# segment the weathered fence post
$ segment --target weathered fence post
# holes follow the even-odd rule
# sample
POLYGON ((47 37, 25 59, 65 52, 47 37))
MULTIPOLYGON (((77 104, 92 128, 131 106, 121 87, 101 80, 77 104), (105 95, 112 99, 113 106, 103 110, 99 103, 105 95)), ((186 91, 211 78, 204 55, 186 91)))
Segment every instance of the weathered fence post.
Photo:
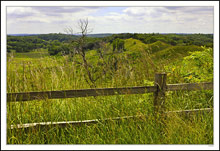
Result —
POLYGON ((166 73, 156 73, 155 76, 155 86, 157 86, 157 90, 158 91, 154 92, 154 108, 155 112, 159 113, 163 112, 165 108, 164 103, 165 105, 165 99, 166 83, 166 75, 167 77, 166 73))
MULTIPOLYGON (((165 113, 164 115, 165 109, 165 93, 167 88, 166 83, 166 73, 156 73, 155 76, 155 86, 157 86, 157 90, 158 91, 154 92, 154 114, 158 130, 161 135, 164 136, 165 131, 164 130, 166 124, 165 119, 165 113)), ((163 141, 163 137, 160 137, 161 141, 163 141)))

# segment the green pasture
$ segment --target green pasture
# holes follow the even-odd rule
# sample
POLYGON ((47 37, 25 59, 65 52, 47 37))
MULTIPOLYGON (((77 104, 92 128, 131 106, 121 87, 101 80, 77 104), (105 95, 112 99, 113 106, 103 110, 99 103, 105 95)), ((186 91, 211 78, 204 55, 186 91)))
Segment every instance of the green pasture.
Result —
MULTIPOLYGON (((22 102, 7 102, 7 129, 11 125, 40 122, 76 121, 85 120, 110 118, 127 116, 144 115, 147 117, 122 120, 116 121, 112 120, 90 125, 75 126, 69 125, 65 127, 53 126, 23 129, 19 129, 7 130, 7 144, 213 144, 213 112, 206 112, 189 116, 183 116, 175 114, 166 117, 165 123, 156 119, 153 110, 153 102, 154 96, 152 92, 147 94, 106 96, 64 99, 44 100, 38 100, 22 102)), ((125 42, 125 49, 124 51, 113 54, 111 49, 107 50, 103 61, 96 50, 87 51, 86 56, 94 77, 99 77, 95 84, 96 88, 126 87, 129 86, 145 86, 154 84, 154 74, 158 72, 167 72, 167 84, 178 83, 213 82, 213 60, 212 49, 195 46, 171 46, 162 42, 157 42, 153 44, 145 44, 140 41, 128 38, 125 42), (117 59, 117 65, 114 69, 112 63, 117 59)), ((80 66, 81 57, 77 55, 72 57, 68 56, 49 56, 46 50, 41 52, 20 53, 8 54, 7 59, 7 92, 51 91, 56 90, 84 89, 92 87, 85 80, 86 78, 85 69, 80 66)), ((206 108, 213 108, 213 90, 203 91, 188 91, 166 92, 166 111, 206 108)))

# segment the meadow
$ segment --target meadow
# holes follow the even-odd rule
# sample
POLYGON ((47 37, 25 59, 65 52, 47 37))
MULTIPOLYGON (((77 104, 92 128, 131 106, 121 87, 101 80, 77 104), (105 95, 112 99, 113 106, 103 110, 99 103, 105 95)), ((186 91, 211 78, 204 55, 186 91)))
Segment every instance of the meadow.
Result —
MULTIPOLYGON (((182 116, 178 114, 174 114, 167 116, 165 123, 160 121, 156 121, 153 109, 153 93, 148 93, 144 94, 104 96, 93 97, 45 100, 38 100, 22 102, 7 102, 7 125, 8 129, 11 125, 40 122, 73 121, 119 117, 137 115, 147 115, 143 118, 125 119, 117 121, 111 120, 95 124, 76 126, 69 125, 65 127, 53 126, 35 128, 7 130, 7 143, 10 144, 213 144, 213 112, 206 112, 189 116, 182 116)), ((90 66, 90 70, 93 77, 99 77, 93 84, 98 88, 111 88, 133 86, 150 86, 154 85, 154 74, 158 72, 167 72, 167 84, 178 83, 213 82, 213 48, 201 47, 193 45, 185 46, 175 46, 159 41, 149 44, 145 44, 139 40, 130 38, 124 40, 124 51, 113 52, 111 43, 106 44, 101 51, 104 57, 96 50, 90 50, 86 52, 86 58, 90 66)), ((86 71, 80 64, 82 64, 80 56, 76 55, 72 56, 70 55, 50 56, 46 48, 40 51, 23 53, 8 53, 7 60, 7 93, 17 92, 44 91, 82 89, 91 88, 90 82, 86 82, 87 78, 86 71)), ((206 108, 213 108, 213 90, 204 90, 200 91, 188 91, 166 92, 166 111, 206 108)))

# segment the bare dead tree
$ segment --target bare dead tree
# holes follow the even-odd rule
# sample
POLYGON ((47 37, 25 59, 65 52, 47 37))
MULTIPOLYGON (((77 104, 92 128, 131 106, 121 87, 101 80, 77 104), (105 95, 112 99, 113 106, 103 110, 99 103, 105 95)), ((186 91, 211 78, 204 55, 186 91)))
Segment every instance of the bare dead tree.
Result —
MULTIPOLYGON (((82 59, 82 63, 78 63, 79 64, 85 69, 86 74, 84 74, 84 77, 87 83, 89 84, 90 88, 94 88, 96 87, 95 82, 101 77, 97 76, 93 76, 92 70, 92 66, 90 65, 89 64, 86 58, 86 52, 85 54, 86 48, 85 50, 86 40, 87 34, 91 32, 92 31, 89 27, 89 23, 88 19, 80 19, 78 23, 78 27, 80 31, 80 36, 78 40, 76 41, 77 45, 75 49, 74 47, 74 53, 80 55, 82 59)), ((64 30, 69 33, 73 33, 73 29, 69 27, 64 30)), ((77 63, 77 60, 76 62, 77 63)))
POLYGON ((86 75, 84 75, 86 81, 90 86, 91 87, 96 87, 95 83, 96 81, 99 77, 93 77, 93 76, 90 69, 92 67, 90 67, 86 58, 85 48, 84 47, 86 44, 86 37, 89 32, 91 32, 91 31, 88 26, 89 24, 88 19, 84 19, 86 20, 79 20, 78 25, 80 29, 81 35, 81 37, 79 39, 79 54, 81 55, 83 62, 83 66, 86 72, 87 73, 87 77, 86 77, 86 75), (86 79, 88 78, 89 80, 86 79))

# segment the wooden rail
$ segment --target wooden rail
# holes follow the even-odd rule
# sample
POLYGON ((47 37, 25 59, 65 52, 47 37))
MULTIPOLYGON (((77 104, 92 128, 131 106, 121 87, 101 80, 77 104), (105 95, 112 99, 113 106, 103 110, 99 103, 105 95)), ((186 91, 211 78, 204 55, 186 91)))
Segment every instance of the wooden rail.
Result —
MULTIPOLYGON (((160 116, 161 115, 168 115, 171 113, 192 113, 200 111, 209 111, 213 110, 209 108, 207 109, 196 109, 192 110, 174 111, 165 112, 165 107, 164 105, 166 100, 165 91, 183 91, 188 90, 186 91, 205 90, 213 90, 213 82, 193 83, 171 84, 166 84, 166 73, 160 73, 155 75, 155 86, 130 87, 118 88, 107 88, 91 89, 71 90, 53 91, 35 92, 13 93, 7 93, 7 102, 28 101, 40 99, 40 100, 49 99, 73 98, 78 97, 101 96, 116 95, 131 94, 135 94, 154 93, 154 98, 155 116, 156 118, 158 114, 161 119, 165 116, 160 116)), ((132 116, 120 117, 104 119, 100 119, 80 121, 57 122, 30 123, 17 125, 13 125, 8 129, 20 128, 24 128, 40 126, 59 125, 64 126, 69 125, 78 125, 90 123, 96 123, 100 121, 115 120, 126 119, 130 118, 141 117, 139 115, 137 116, 132 116)))
MULTIPOLYGON (((7 102, 22 101, 40 100, 47 99, 51 99, 72 98, 79 97, 100 96, 116 95, 131 94, 141 94, 148 93, 157 92, 157 87, 156 85, 154 86, 148 86, 134 87, 114 88, 108 88, 90 89, 70 90, 54 91, 34 92, 13 93, 7 93, 7 102)), ((202 83, 193 83, 173 84, 169 84, 165 86, 164 91, 177 91, 186 90, 190 91, 195 90, 209 90, 213 89, 213 83, 211 82, 206 82, 202 83)))
MULTIPOLYGON (((147 115, 135 115, 137 116, 132 116, 116 117, 112 118, 98 119, 89 120, 75 121, 70 121, 52 122, 46 122, 32 123, 20 124, 14 125, 10 125, 12 126, 8 128, 10 129, 21 129, 35 127, 41 127, 52 126, 56 126, 65 127, 69 125, 78 126, 80 126, 86 124, 95 124, 101 122, 116 120, 128 119, 137 118, 147 118, 147 115)), ((211 108, 204 108, 202 109, 185 110, 173 111, 169 111, 164 113, 168 115, 168 116, 175 113, 178 114, 182 114, 187 115, 200 112, 211 112, 214 110, 211 108)))
POLYGON ((174 84, 168 84, 167 87, 166 91, 177 91, 186 90, 190 91, 197 90, 212 90, 213 88, 213 82, 204 82, 202 83, 190 83, 174 84))
POLYGON ((117 95, 126 94, 139 94, 155 92, 157 89, 157 87, 155 86, 145 86, 143 87, 135 87, 117 88, 108 88, 90 89, 72 90, 53 91, 35 92, 16 93, 8 93, 7 96, 7 100, 8 102, 15 101, 27 101, 39 99, 51 99, 70 98, 80 97, 99 96, 117 95))

